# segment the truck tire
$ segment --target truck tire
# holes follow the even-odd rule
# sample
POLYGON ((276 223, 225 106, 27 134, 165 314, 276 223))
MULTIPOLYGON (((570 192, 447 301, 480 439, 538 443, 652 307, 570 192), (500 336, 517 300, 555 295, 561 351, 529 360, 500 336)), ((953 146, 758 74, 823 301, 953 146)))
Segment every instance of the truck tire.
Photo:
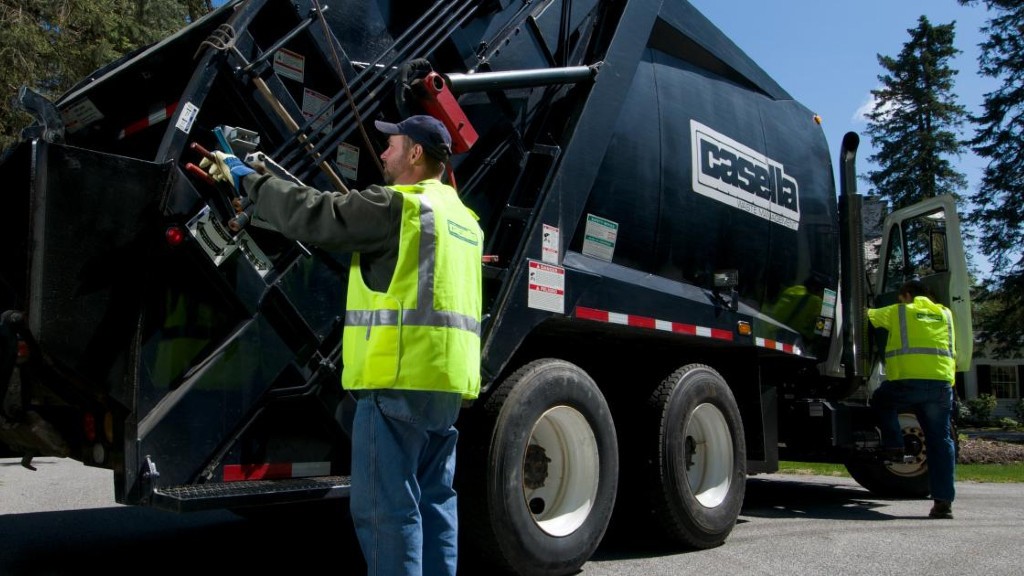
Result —
POLYGON ((483 461, 475 466, 474 483, 483 483, 482 489, 468 488, 469 498, 460 500, 460 509, 471 517, 468 525, 478 553, 487 563, 514 574, 542 576, 575 573, 589 559, 601 541, 610 521, 618 485, 618 452, 614 422, 601 391, 587 373, 571 363, 555 359, 540 359, 525 365, 505 380, 487 400, 483 411, 488 422, 475 429, 480 434, 490 428, 490 443, 483 461))
POLYGON ((666 535, 673 540, 693 548, 706 549, 723 543, 735 525, 744 500, 746 475, 745 442, 741 418, 734 396, 724 379, 713 369, 706 365, 692 364, 678 369, 663 381, 649 398, 652 419, 657 425, 649 463, 649 491, 654 512, 666 535))
POLYGON ((848 459, 845 465, 852 478, 860 485, 874 494, 884 497, 907 498, 926 498, 930 492, 928 473, 927 454, 923 431, 918 422, 916 415, 908 412, 898 415, 908 453, 914 456, 914 462, 905 464, 886 464, 874 456, 855 454, 848 459))

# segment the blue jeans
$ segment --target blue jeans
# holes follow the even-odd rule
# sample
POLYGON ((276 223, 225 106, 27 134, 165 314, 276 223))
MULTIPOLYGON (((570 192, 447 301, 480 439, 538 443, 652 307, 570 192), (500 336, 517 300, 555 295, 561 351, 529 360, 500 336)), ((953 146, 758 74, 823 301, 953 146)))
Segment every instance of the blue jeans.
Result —
POLYGON ((452 393, 386 390, 356 391, 357 404, 353 424, 350 508, 356 532, 370 576, 425 575, 455 575, 457 566, 457 500, 453 485, 458 431, 453 427, 462 404, 461 395, 452 393))
POLYGON ((924 432, 927 451, 927 462, 931 495, 933 499, 953 501, 955 496, 955 449, 951 431, 951 421, 953 401, 953 390, 948 382, 933 380, 909 379, 883 382, 873 395, 871 404, 877 415, 884 446, 888 448, 903 448, 902 432, 898 419, 898 413, 909 411, 915 413, 924 432))

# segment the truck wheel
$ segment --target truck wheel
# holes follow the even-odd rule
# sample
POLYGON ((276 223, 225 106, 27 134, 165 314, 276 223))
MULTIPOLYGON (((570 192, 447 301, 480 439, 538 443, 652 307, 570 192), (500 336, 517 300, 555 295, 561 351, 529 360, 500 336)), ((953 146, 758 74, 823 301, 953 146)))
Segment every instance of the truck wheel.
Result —
POLYGON ((735 525, 744 500, 746 475, 746 452, 741 418, 734 396, 723 378, 713 369, 704 365, 694 364, 680 368, 663 381, 650 397, 649 404, 653 409, 652 420, 658 424, 650 465, 650 492, 654 511, 667 536, 690 547, 705 549, 722 544, 735 525))
POLYGON ((866 489, 879 496, 903 498, 926 498, 930 492, 927 461, 927 451, 924 440, 924 434, 915 414, 910 413, 899 414, 899 420, 904 437, 904 442, 908 453, 914 456, 914 461, 907 464, 885 464, 873 456, 854 455, 844 464, 855 481, 866 489))
POLYGON ((594 381, 578 366, 556 359, 542 359, 529 363, 503 382, 483 407, 493 422, 490 445, 483 468, 482 506, 464 511, 475 517, 473 534, 486 560, 516 574, 557 575, 574 573, 592 556, 607 528, 616 498, 618 471, 618 452, 614 425, 607 403, 594 381))

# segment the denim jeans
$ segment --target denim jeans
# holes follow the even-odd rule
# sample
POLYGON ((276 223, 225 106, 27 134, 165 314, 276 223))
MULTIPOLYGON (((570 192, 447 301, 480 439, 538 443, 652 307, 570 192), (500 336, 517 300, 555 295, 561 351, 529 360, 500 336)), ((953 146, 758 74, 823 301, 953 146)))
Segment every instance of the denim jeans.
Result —
POLYGON ((927 451, 927 462, 931 495, 933 499, 953 501, 955 496, 955 449, 951 431, 951 421, 953 401, 953 389, 947 381, 908 379, 883 382, 873 395, 871 404, 877 415, 884 446, 891 448, 903 448, 902 433, 898 418, 898 413, 909 411, 915 413, 924 432, 927 451))
POLYGON ((458 431, 453 427, 463 401, 458 393, 376 390, 355 392, 357 403, 353 424, 350 508, 356 532, 368 569, 369 576, 426 575, 455 575, 457 566, 457 500, 453 485, 458 431))

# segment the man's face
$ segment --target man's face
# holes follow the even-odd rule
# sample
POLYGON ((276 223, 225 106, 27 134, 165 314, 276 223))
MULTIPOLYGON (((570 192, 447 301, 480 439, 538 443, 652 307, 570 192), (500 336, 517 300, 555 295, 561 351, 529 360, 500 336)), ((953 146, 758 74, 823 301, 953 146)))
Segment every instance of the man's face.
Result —
POLYGON ((408 181, 412 173, 414 144, 406 137, 402 135, 390 135, 388 141, 388 148, 382 152, 381 157, 383 168, 385 185, 416 183, 408 181))

